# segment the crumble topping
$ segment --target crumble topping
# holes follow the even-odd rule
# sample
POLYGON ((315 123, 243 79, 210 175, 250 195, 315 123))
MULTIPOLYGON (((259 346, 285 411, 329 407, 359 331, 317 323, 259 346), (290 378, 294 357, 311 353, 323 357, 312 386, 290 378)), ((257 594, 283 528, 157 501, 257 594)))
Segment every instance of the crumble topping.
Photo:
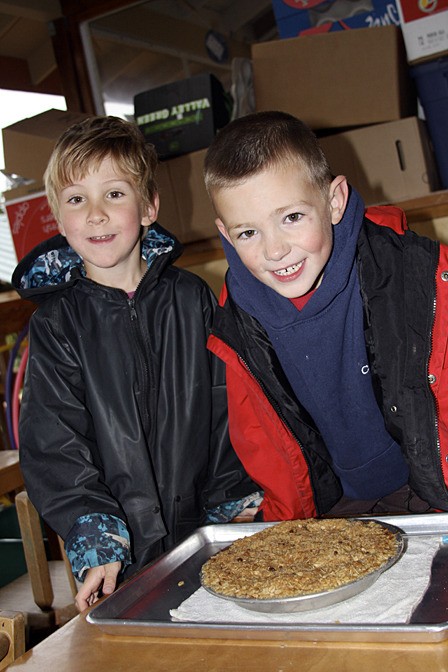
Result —
POLYGON ((240 598, 273 599, 299 596, 332 590, 357 580, 382 567, 397 553, 398 543, 395 534, 378 522, 330 518, 326 519, 307 519, 281 522, 252 535, 236 540, 230 546, 209 559, 202 568, 201 578, 203 585, 218 594, 240 598))

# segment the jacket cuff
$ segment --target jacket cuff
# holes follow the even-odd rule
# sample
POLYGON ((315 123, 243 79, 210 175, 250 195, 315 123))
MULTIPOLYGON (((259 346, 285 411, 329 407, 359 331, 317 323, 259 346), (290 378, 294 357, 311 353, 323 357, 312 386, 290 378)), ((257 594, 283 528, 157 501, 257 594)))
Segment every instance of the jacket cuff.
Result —
POLYGON ((263 496, 263 491, 258 491, 241 499, 226 502, 206 511, 206 523, 216 524, 217 523, 226 523, 231 521, 243 511, 247 508, 258 508, 262 502, 263 496))
POLYGON ((82 582, 85 577, 85 573, 89 568, 107 564, 116 561, 122 561, 122 570, 132 562, 130 550, 130 537, 125 523, 120 519, 110 514, 94 513, 79 517, 71 529, 65 541, 65 549, 72 568, 73 573, 78 580, 82 582))

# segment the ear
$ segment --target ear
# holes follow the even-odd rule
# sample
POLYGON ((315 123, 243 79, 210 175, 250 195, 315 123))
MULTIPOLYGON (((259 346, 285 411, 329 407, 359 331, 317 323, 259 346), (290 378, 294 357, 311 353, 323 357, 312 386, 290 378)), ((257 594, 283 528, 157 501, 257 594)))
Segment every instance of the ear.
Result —
POLYGON ((331 220, 333 225, 339 224, 344 214, 348 200, 349 190, 348 184, 345 176, 340 175, 335 178, 330 185, 329 194, 330 200, 331 220))
POLYGON ((217 218, 215 221, 215 223, 219 231, 224 238, 233 246, 233 243, 224 224, 221 219, 217 218))
POLYGON ((148 227, 156 221, 158 216, 160 201, 159 195, 157 192, 154 196, 152 204, 143 208, 142 219, 141 223, 143 227, 148 227))

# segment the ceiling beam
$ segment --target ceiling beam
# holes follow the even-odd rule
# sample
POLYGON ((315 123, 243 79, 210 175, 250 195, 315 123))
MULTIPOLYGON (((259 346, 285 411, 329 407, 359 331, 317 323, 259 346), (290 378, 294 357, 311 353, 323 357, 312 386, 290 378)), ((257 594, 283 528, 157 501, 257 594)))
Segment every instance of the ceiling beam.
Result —
POLYGON ((57 69, 57 66, 51 41, 49 40, 33 51, 27 59, 30 74, 32 82, 37 85, 46 79, 53 71, 57 69))
MULTIPOLYGON (((92 30, 92 37, 110 41, 128 46, 140 50, 147 50, 159 54, 163 54, 190 61, 200 63, 204 65, 210 65, 210 59, 204 51, 204 55, 188 51, 147 39, 137 38, 125 33, 93 27, 92 30)), ((213 63, 213 67, 230 71, 231 67, 229 63, 222 64, 213 63)))
POLYGON ((0 56, 0 89, 26 91, 36 93, 43 93, 55 95, 62 95, 62 91, 59 73, 57 69, 48 74, 44 79, 37 83, 33 82, 28 65, 27 60, 3 56, 0 56))
POLYGON ((60 3, 58 0, 39 0, 37 3, 36 0, 0 0, 0 12, 9 15, 44 22, 50 21, 62 15, 60 3))
POLYGON ((79 23, 90 20, 95 19, 134 5, 143 4, 143 0, 60 0, 61 9, 64 16, 79 23))
POLYGON ((246 26, 252 22, 266 11, 268 10, 272 10, 272 0, 247 0, 243 3, 232 3, 226 11, 222 12, 222 20, 227 29, 231 33, 237 33, 241 26, 246 26))

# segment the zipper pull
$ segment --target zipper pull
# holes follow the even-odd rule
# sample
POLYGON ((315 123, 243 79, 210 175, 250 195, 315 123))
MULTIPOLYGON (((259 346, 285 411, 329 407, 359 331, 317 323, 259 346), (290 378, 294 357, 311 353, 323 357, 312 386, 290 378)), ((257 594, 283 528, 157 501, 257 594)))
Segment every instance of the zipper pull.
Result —
POLYGON ((128 306, 129 304, 131 320, 136 320, 137 318, 137 314, 135 309, 135 305, 134 298, 130 298, 129 300, 128 298, 128 306))

